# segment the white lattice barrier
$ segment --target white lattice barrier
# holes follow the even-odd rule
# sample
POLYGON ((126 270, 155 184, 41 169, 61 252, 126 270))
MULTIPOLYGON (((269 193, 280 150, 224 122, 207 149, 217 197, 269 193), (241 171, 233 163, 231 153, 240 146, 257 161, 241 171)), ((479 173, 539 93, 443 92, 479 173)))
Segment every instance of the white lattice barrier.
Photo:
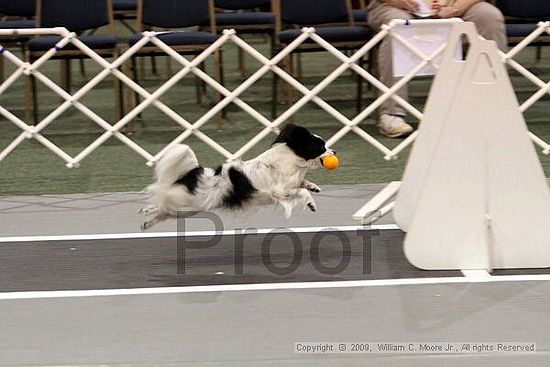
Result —
MULTIPOLYGON (((303 28, 301 35, 270 60, 238 36, 234 30, 225 30, 217 41, 191 60, 179 54, 158 38, 159 32, 144 32, 141 40, 125 51, 116 59, 110 62, 102 58, 76 38, 76 34, 62 28, 12 30, 0 30, 0 36, 13 35, 58 35, 62 37, 56 46, 32 63, 24 62, 8 49, 0 48, 1 56, 16 66, 16 70, 0 86, 0 96, 20 77, 32 74, 43 84, 65 101, 34 126, 17 117, 4 106, 0 106, 0 113, 22 131, 9 145, 0 149, 0 162, 26 139, 34 139, 64 160, 69 168, 78 166, 81 161, 109 139, 115 137, 145 159, 148 165, 153 165, 168 148, 194 135, 229 160, 239 159, 270 133, 278 131, 278 127, 309 102, 314 103, 335 118, 342 126, 338 132, 327 141, 331 146, 352 131, 383 153, 386 159, 394 158, 415 140, 415 132, 392 150, 358 126, 390 97, 420 121, 423 116, 421 111, 394 93, 414 78, 417 73, 427 65, 438 66, 434 61, 444 50, 445 44, 429 55, 425 55, 406 40, 392 32, 393 27, 405 21, 395 20, 384 28, 351 56, 347 56, 317 35, 314 28, 303 28), (392 36, 419 57, 422 61, 392 87, 386 86, 361 66, 357 62, 388 36, 392 36), (69 94, 41 72, 40 67, 68 43, 72 44, 98 63, 103 69, 73 94, 69 94), (75 156, 69 154, 40 133, 72 105, 87 116, 104 130, 101 136, 75 156), (223 96, 222 100, 192 123, 160 101, 160 97, 188 74, 194 74, 223 96), (183 67, 151 94, 120 70, 121 66, 149 42, 153 43, 183 67), (259 133, 235 152, 231 152, 199 130, 230 103, 234 103, 256 120, 263 128, 259 133), (315 42, 341 61, 341 65, 310 89, 280 68, 278 64, 301 44, 309 40, 315 42), (233 43, 261 63, 261 67, 233 90, 229 90, 199 68, 200 64, 226 43, 233 43), (275 74, 301 93, 302 97, 273 121, 267 118, 239 97, 246 90, 269 71, 275 74), (183 132, 156 154, 148 152, 120 130, 152 104, 181 127, 183 132), (82 97, 110 75, 120 79, 124 84, 143 98, 139 104, 118 121, 108 122, 82 103, 82 97), (349 119, 319 96, 324 89, 350 69, 381 91, 380 95, 353 118, 349 119)), ((533 33, 506 54, 501 54, 503 61, 535 84, 540 89, 520 106, 522 113, 550 92, 550 82, 545 82, 514 60, 514 56, 526 47, 544 32, 550 33, 550 22, 541 22, 533 33)), ((545 154, 550 153, 550 145, 530 132, 534 142, 540 146, 545 154)), ((446 20, 421 20, 420 22, 443 22, 446 20)))

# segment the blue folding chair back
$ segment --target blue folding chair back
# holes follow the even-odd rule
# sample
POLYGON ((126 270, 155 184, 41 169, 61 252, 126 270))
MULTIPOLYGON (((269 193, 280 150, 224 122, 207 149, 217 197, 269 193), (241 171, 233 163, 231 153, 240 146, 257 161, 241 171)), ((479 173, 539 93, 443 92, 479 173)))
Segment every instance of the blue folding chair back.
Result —
MULTIPOLYGON (((296 28, 300 26, 316 26, 316 30, 318 35, 330 43, 338 43, 361 42, 369 40, 372 36, 371 30, 367 27, 354 25, 351 3, 349 0, 303 0, 299 1, 289 0, 275 0, 280 2, 280 17, 282 24, 278 26, 282 28, 286 25, 291 25, 291 29, 283 30, 278 33, 279 42, 283 44, 287 44, 291 42, 301 34, 301 30, 296 28), (329 26, 323 26, 319 27, 319 25, 331 25, 329 26)), ((352 49, 357 45, 351 45, 352 49)))
MULTIPOLYGON (((506 17, 512 17, 506 19, 506 32, 511 44, 517 44, 519 40, 533 32, 537 27, 538 21, 550 20, 550 1, 546 0, 525 0, 521 1, 513 0, 497 0, 496 5, 506 17)), ((548 43, 548 41, 543 39, 543 43, 548 43)))
MULTIPOLYGON (((364 26, 355 26, 351 0, 274 0, 274 7, 278 13, 278 18, 276 26, 279 49, 291 43, 302 34, 301 26, 315 26, 316 34, 339 49, 355 50, 359 48, 372 37, 372 31, 364 26)), ((326 51, 323 47, 315 44, 310 38, 296 48, 293 52, 316 51, 326 51)), ((277 87, 277 78, 273 78, 272 94, 274 103, 272 103, 272 116, 274 117, 276 113, 277 87)), ((361 110, 362 88, 362 78, 359 76, 357 86, 357 110, 361 110)), ((292 89, 286 85, 285 98, 289 107, 292 103, 292 89)), ((292 58, 284 65, 288 72, 293 73, 292 58)), ((360 65, 364 60, 359 60, 360 65)))
POLYGON ((38 0, 39 7, 37 16, 41 27, 51 27, 62 26, 72 31, 77 32, 85 30, 98 28, 109 24, 110 20, 108 12, 108 4, 107 0, 70 1, 65 0, 38 0))
POLYGON ((35 13, 36 6, 34 0, 0 0, 0 14, 7 16, 12 16, 27 17, 29 18, 34 17, 35 13))
POLYGON ((497 0, 496 5, 502 12, 506 16, 531 19, 536 20, 546 20, 550 19, 550 1, 546 0, 497 0))
POLYGON ((263 7, 270 6, 271 0, 215 0, 215 6, 225 9, 233 10, 250 9, 263 7))
MULTIPOLYGON (((109 26, 108 34, 78 35, 77 39, 103 57, 116 58, 118 54, 117 45, 117 40, 114 34, 114 29, 112 7, 112 0, 94 0, 78 1, 56 0, 36 0, 36 25, 42 28, 64 27, 70 31, 80 34, 86 30, 93 30, 105 26, 109 26)), ((89 57, 70 42, 55 53, 51 58, 64 60, 62 83, 64 88, 69 92, 71 87, 70 59, 81 59, 89 57)), ((29 40, 27 44, 28 50, 26 56, 27 60, 31 62, 56 46, 62 38, 61 36, 41 36, 29 40)), ((114 86, 117 116, 122 116, 122 98, 119 79, 114 78, 114 86)), ((31 78, 33 93, 34 116, 32 120, 37 121, 38 115, 37 95, 35 78, 31 78)))
POLYGON ((11 16, 25 18, 29 19, 23 19, 11 20, 0 22, 0 29, 7 29, 30 28, 35 27, 35 21, 30 18, 34 18, 36 5, 34 0, 0 0, 0 14, 7 16, 11 16))
MULTIPOLYGON (((140 0, 138 3, 138 21, 137 30, 143 31, 144 27, 149 28, 153 27, 170 30, 195 26, 203 26, 210 25, 210 31, 214 29, 209 0, 140 0)), ((218 38, 213 32, 199 31, 180 32, 176 31, 168 33, 162 34, 157 37, 170 46, 201 46, 212 44, 218 38)), ((133 45, 143 37, 141 33, 133 34, 129 39, 129 44, 133 45)), ((154 45, 148 44, 147 47, 151 47, 154 45)))
POLYGON ((275 15, 270 11, 251 11, 252 9, 263 8, 268 8, 271 10, 271 0, 215 0, 215 6, 225 11, 216 13, 216 25, 220 28, 234 28, 240 33, 244 32, 251 33, 272 33, 275 23, 275 15))
MULTIPOLYGON (((79 33, 85 30, 95 29, 108 25, 110 26, 110 34, 106 35, 94 35, 80 36, 77 38, 89 47, 97 51, 112 50, 116 47, 116 39, 112 22, 112 4, 110 0, 97 0, 77 1, 55 0, 37 0, 37 25, 43 28, 60 27, 64 27, 71 31, 79 33)), ((61 38, 57 36, 47 36, 33 39, 29 41, 28 47, 31 52, 41 52, 46 51, 54 46, 61 38)), ((70 43, 62 50, 75 50, 76 48, 70 43)))
MULTIPOLYGON (((167 32, 158 34, 157 38, 162 41, 180 54, 198 54, 217 40, 214 15, 213 0, 138 0, 137 21, 137 30, 141 32, 148 29, 159 28, 167 32), (209 31, 183 31, 179 29, 194 26, 208 26, 209 31)), ((145 56, 166 55, 164 51, 153 44, 149 42, 136 53, 131 59, 133 78, 137 81, 138 77, 136 60, 137 56, 145 56)), ((214 52, 215 58, 215 68, 217 72, 215 79, 220 80, 220 50, 214 52)), ((142 33, 137 33, 129 37, 128 42, 131 47, 143 38, 142 33)), ((198 104, 202 103, 200 90, 197 94, 198 104)), ((136 106, 139 102, 139 95, 134 93, 136 106)), ((216 99, 221 99, 219 94, 216 99)))
POLYGON ((142 7, 142 23, 151 26, 163 28, 181 28, 208 24, 210 20, 209 4, 207 0, 143 0, 142 7))
POLYGON ((304 25, 314 25, 326 23, 332 23, 347 22, 350 18, 350 10, 347 5, 345 0, 280 0, 281 20, 286 23, 304 25))
POLYGON ((134 13, 137 9, 137 0, 113 0, 113 9, 115 12, 118 11, 134 11, 134 13))

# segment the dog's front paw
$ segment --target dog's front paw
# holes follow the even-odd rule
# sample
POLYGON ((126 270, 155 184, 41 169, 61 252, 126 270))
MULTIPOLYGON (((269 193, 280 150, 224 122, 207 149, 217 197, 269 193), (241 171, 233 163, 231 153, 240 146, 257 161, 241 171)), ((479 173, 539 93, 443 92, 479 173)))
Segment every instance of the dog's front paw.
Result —
POLYGON ((302 185, 302 187, 312 192, 317 193, 321 192, 321 188, 317 185, 314 183, 308 181, 304 181, 302 185))
POLYGON ((145 216, 149 216, 158 213, 159 210, 160 209, 153 205, 149 205, 144 208, 140 208, 137 212, 145 216))
POLYGON ((158 212, 158 208, 156 206, 150 205, 149 206, 143 207, 138 210, 138 214, 139 213, 143 215, 146 216, 154 214, 158 212))
POLYGON ((316 209, 316 205, 313 201, 307 203, 307 207, 313 212, 316 212, 317 208, 316 209))
POLYGON ((321 192, 321 188, 317 185, 312 183, 311 184, 307 189, 312 192, 316 193, 320 193, 321 192))

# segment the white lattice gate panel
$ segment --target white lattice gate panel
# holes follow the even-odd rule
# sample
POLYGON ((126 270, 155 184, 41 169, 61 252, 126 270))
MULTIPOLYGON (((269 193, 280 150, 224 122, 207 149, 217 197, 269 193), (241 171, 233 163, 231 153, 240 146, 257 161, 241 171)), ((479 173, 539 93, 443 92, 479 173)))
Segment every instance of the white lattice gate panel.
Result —
MULTIPOLYGON (((34 126, 18 118, 5 107, 0 105, 0 113, 22 131, 9 145, 0 151, 0 162, 26 139, 34 139, 64 160, 69 168, 77 166, 86 157, 113 136, 147 160, 147 165, 153 165, 168 148, 194 135, 229 160, 239 159, 270 133, 278 131, 278 127, 308 103, 313 102, 343 124, 338 132, 327 141, 331 146, 352 131, 383 153, 386 159, 392 159, 415 140, 415 132, 392 150, 358 126, 385 101, 391 98, 418 119, 422 119, 422 112, 395 93, 427 65, 438 66, 434 61, 444 50, 445 44, 430 55, 424 55, 405 39, 391 31, 398 24, 405 24, 405 21, 394 20, 351 56, 347 56, 317 35, 314 28, 303 28, 301 35, 270 60, 238 36, 234 30, 227 30, 210 46, 191 60, 179 54, 157 37, 162 32, 143 32, 143 38, 111 62, 104 59, 76 38, 76 34, 63 28, 8 30, 0 30, 0 35, 58 35, 62 37, 56 46, 32 63, 24 62, 7 49, 0 48, 1 56, 16 66, 17 70, 0 85, 0 96, 19 78, 31 74, 65 101, 34 126), (392 36, 419 57, 422 61, 394 85, 389 88, 359 65, 358 61, 388 36, 392 36), (41 72, 39 68, 70 42, 100 65, 103 69, 73 94, 69 94, 41 72), (98 138, 74 157, 42 135, 41 131, 49 125, 72 105, 105 130, 98 138), (224 97, 195 122, 190 122, 158 99, 184 77, 192 72, 224 97), (156 45, 183 67, 151 94, 118 69, 149 42, 156 45), (261 131, 235 152, 231 152, 199 130, 230 103, 234 103, 251 116, 263 127, 261 131), (277 65, 301 44, 307 41, 315 42, 339 60, 341 64, 314 87, 309 89, 277 65), (353 118, 349 119, 317 95, 348 70, 352 70, 381 91, 380 95, 353 118), (144 99, 117 122, 110 123, 80 102, 81 98, 111 74, 118 79, 144 99), (150 106, 154 106, 171 119, 180 125, 184 131, 156 154, 152 154, 121 132, 122 128, 150 106), (239 97, 244 92, 269 71, 275 74, 301 93, 302 97, 273 121, 267 118, 239 97), (262 66, 231 92, 198 66, 227 43, 232 43, 257 60, 262 66)), ((540 89, 520 106, 522 113, 550 92, 550 82, 544 82, 512 58, 544 32, 550 33, 550 22, 541 22, 533 33, 506 54, 501 54, 503 61, 534 83, 540 89)), ((530 132, 531 139, 542 148, 545 154, 550 153, 550 145, 530 132)), ((406 23, 425 22, 445 22, 458 20, 420 20, 406 23)))

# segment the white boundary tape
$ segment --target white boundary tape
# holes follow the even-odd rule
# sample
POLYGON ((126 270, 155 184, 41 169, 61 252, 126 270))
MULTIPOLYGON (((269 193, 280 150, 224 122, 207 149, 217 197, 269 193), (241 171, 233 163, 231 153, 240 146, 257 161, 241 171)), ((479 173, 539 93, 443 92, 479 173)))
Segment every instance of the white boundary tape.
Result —
POLYGON ((217 235, 225 236, 242 234, 244 230, 247 235, 254 234, 267 234, 272 232, 281 233, 311 233, 330 230, 335 231, 380 230, 395 230, 400 228, 394 224, 386 224, 384 225, 360 226, 335 226, 313 227, 279 228, 260 228, 262 229, 250 228, 234 229, 219 231, 191 231, 183 233, 181 232, 159 232, 143 233, 145 232, 129 233, 95 234, 62 235, 23 236, 0 237, 0 243, 29 242, 64 241, 101 240, 134 239, 157 238, 167 238, 181 236, 191 237, 204 236, 210 237, 217 235))
POLYGON ((346 281, 318 282, 282 283, 247 284, 216 285, 200 286, 168 287, 121 289, 82 290, 60 291, 7 292, 0 294, 0 301, 13 300, 36 299, 96 297, 128 296, 151 295, 186 294, 217 292, 259 291, 280 290, 311 289, 321 289, 363 287, 402 286, 472 283, 532 282, 541 281, 550 281, 550 274, 546 275, 519 275, 476 277, 453 277, 431 278, 388 279, 376 280, 346 281))

